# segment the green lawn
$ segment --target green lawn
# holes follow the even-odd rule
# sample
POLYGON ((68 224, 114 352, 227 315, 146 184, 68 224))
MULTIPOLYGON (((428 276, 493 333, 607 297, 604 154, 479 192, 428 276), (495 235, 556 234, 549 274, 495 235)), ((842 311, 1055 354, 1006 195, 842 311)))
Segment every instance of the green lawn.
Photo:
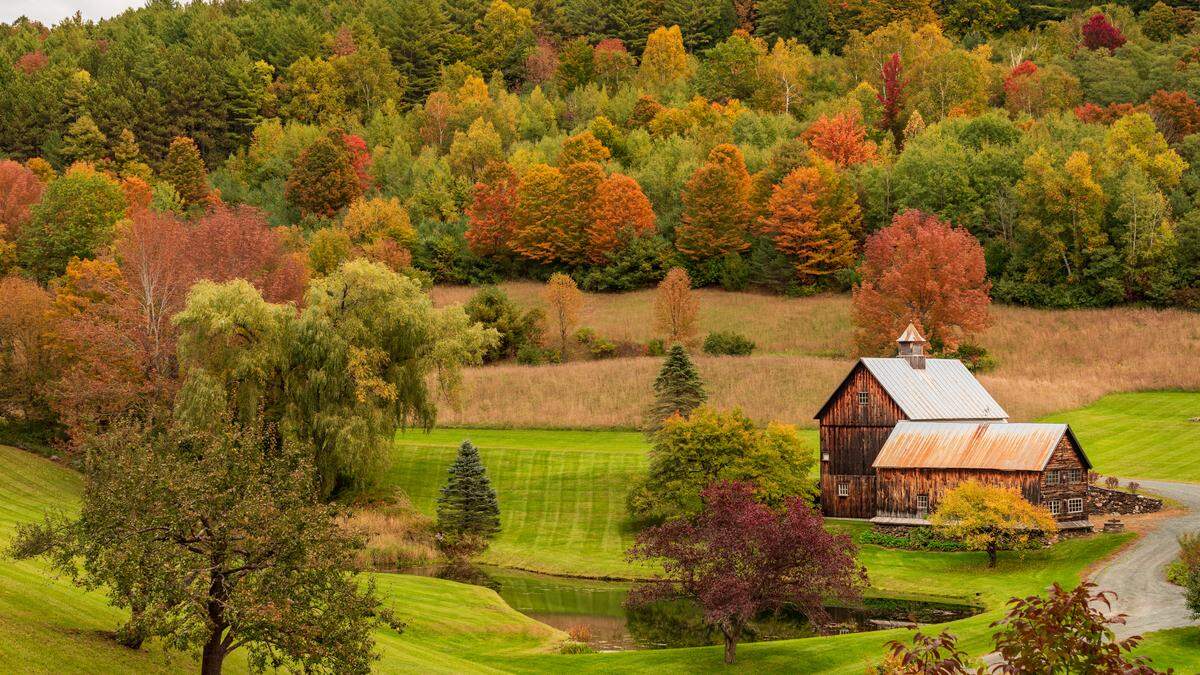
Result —
POLYGON ((1045 417, 1045 421, 1069 423, 1098 471, 1103 474, 1124 477, 1200 482, 1200 422, 1190 422, 1191 418, 1200 418, 1200 392, 1144 392, 1109 395, 1086 407, 1045 417))
POLYGON ((1144 642, 1137 651, 1138 654, 1152 658, 1155 663, 1172 665, 1178 673, 1200 673, 1200 627, 1188 627, 1152 633, 1146 636, 1144 642))

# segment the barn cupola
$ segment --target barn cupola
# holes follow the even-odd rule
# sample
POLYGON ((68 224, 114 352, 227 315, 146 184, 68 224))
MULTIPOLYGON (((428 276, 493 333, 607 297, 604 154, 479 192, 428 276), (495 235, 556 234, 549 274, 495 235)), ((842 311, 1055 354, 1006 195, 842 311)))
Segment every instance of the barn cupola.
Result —
POLYGON ((924 347, 927 342, 920 334, 911 322, 897 340, 899 347, 899 357, 905 359, 913 369, 921 370, 925 369, 926 359, 924 352, 924 347))

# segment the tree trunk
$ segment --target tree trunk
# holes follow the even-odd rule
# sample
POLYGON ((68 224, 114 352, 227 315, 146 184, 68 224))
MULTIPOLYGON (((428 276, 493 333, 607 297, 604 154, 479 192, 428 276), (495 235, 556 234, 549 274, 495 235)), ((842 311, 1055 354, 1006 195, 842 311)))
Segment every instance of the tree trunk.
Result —
POLYGON ((987 544, 987 551, 989 558, 989 568, 994 568, 997 564, 997 547, 996 542, 992 541, 987 544))
POLYGON ((215 630, 210 633, 208 641, 204 645, 202 656, 201 675, 221 675, 223 664, 223 660, 226 654, 222 639, 223 630, 215 630))
POLYGON ((735 660, 737 641, 740 635, 740 627, 735 624, 732 625, 724 621, 717 624, 724 637, 725 650, 724 651, 724 659, 726 664, 733 664, 735 660))

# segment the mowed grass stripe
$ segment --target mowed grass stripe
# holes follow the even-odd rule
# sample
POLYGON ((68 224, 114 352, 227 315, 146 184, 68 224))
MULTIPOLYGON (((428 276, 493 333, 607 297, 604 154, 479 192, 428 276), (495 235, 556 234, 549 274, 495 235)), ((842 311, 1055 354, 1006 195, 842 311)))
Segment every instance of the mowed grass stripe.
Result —
POLYGON ((632 542, 632 534, 625 531, 625 497, 631 482, 645 470, 648 445, 642 435, 636 432, 520 431, 463 429, 439 429, 430 434, 411 432, 399 434, 389 483, 404 490, 417 508, 430 515, 436 513, 436 498, 460 442, 466 438, 477 444, 500 501, 502 531, 485 556, 486 562, 541 571, 592 576, 644 576, 650 569, 630 565, 624 558, 624 552, 632 542))
POLYGON ((1137 478, 1200 482, 1200 422, 1189 421, 1200 416, 1200 392, 1141 392, 1107 396, 1084 408, 1047 416, 1044 421, 1069 423, 1098 471, 1103 474, 1137 478))

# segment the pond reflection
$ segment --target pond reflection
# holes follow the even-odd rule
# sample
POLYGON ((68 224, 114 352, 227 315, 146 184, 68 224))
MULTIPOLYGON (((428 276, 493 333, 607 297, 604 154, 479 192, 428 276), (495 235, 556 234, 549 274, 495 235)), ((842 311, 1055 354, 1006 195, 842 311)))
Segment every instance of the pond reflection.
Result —
MULTIPOLYGON (((722 643, 720 632, 704 624, 701 611, 693 602, 681 600, 664 601, 637 608, 625 608, 624 603, 633 583, 561 577, 488 566, 441 566, 404 569, 404 573, 438 577, 492 588, 513 608, 538 621, 583 638, 594 650, 607 651, 714 645, 722 643)), ((831 606, 826 608, 832 623, 824 627, 824 633, 862 632, 918 623, 938 623, 966 617, 979 612, 976 608, 965 605, 882 598, 867 598, 860 605, 852 607, 831 606)), ((822 633, 801 612, 785 610, 775 614, 765 615, 750 624, 744 636, 745 642, 811 637, 822 633)))

